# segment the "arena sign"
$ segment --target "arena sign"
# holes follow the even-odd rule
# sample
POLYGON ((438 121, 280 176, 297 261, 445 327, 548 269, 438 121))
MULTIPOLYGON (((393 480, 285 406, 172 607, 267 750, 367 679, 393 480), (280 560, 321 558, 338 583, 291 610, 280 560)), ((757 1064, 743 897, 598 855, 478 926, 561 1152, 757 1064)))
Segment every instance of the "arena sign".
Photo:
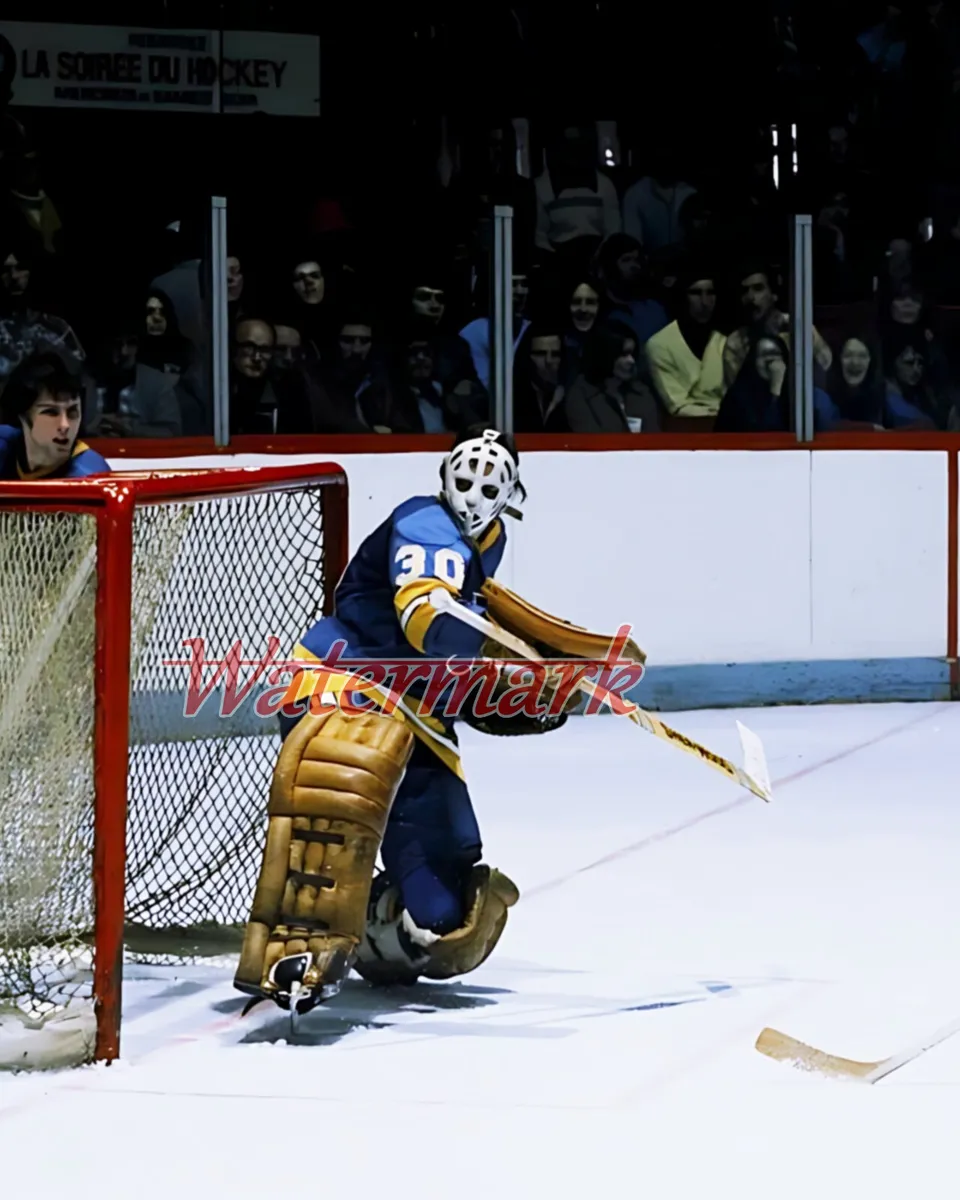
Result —
POLYGON ((61 25, 20 22, 0 22, 0 100, 23 107, 64 107, 236 113, 265 112, 273 115, 319 116, 320 60, 319 37, 265 32, 174 30, 87 25, 61 25))

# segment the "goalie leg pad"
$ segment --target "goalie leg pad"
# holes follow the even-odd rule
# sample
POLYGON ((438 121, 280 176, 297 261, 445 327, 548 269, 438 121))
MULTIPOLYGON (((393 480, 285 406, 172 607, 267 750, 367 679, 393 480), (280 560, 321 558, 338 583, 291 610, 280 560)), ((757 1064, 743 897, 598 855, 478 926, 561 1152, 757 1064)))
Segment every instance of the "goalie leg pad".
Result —
POLYGON ((296 1005, 301 1011, 336 991, 347 973, 362 937, 373 871, 390 811, 413 747, 414 736, 401 722, 373 713, 344 714, 338 711, 304 717, 285 740, 275 769, 270 797, 268 835, 235 983, 238 990, 291 1007, 299 991, 305 991, 309 1000, 296 1005))

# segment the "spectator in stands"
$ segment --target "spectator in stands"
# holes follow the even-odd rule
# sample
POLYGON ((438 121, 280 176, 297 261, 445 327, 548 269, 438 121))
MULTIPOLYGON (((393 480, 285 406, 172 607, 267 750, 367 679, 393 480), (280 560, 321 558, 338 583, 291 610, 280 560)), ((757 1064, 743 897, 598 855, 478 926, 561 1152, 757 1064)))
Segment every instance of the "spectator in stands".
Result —
POLYGON ((652 290, 646 270, 646 259, 643 249, 636 239, 625 234, 615 234, 606 240, 600 249, 595 262, 595 274, 603 290, 604 315, 622 322, 632 328, 638 343, 638 352, 642 352, 647 340, 670 323, 664 306, 650 294, 652 290))
POLYGON ((703 192, 696 191, 691 193, 680 205, 678 216, 681 232, 680 240, 688 252, 697 256, 715 257, 718 253, 721 239, 716 224, 716 217, 713 207, 703 192))
POLYGON ((854 300, 869 291, 869 273, 864 271, 855 231, 857 223, 850 220, 851 207, 847 194, 841 190, 829 194, 818 212, 813 234, 814 272, 817 295, 824 303, 843 303, 854 300))
POLYGON ((946 212, 944 220, 937 220, 934 227, 932 240, 925 246, 923 253, 923 273, 937 302, 944 305, 953 306, 960 305, 960 198, 954 197, 946 212))
POLYGON ((404 424, 412 432, 432 433, 459 432, 478 422, 489 419, 487 395, 476 380, 462 379, 453 387, 445 379, 440 366, 444 351, 444 342, 437 336, 436 322, 427 316, 414 317, 400 346, 394 387, 398 409, 403 415, 404 424))
POLYGON ((916 270, 913 239, 901 236, 890 238, 885 255, 886 261, 886 276, 892 285, 905 284, 910 282, 915 276, 916 270))
POLYGON ((716 417, 723 395, 723 351, 726 339, 716 327, 716 308, 717 298, 714 269, 706 265, 693 263, 685 266, 678 279, 677 291, 680 310, 675 321, 648 340, 645 350, 650 376, 666 412, 677 417, 716 417))
POLYGON ((78 367, 84 361, 84 350, 70 325, 63 319, 45 311, 45 305, 38 293, 36 263, 22 243, 8 241, 0 243, 0 261, 3 265, 0 296, 0 388, 13 369, 21 360, 37 352, 52 349, 60 353, 64 360, 78 367))
POLYGON ((2 287, 2 302, 4 306, 24 296, 30 279, 30 260, 23 248, 18 252, 11 248, 9 252, 0 263, 0 287, 2 287))
POLYGON ((275 340, 272 361, 272 369, 275 374, 280 375, 293 371, 301 370, 304 360, 304 354, 301 334, 297 328, 291 324, 285 324, 281 321, 274 323, 275 340))
POLYGON ((226 258, 226 284, 228 305, 235 306, 239 304, 244 291, 245 279, 239 257, 232 255, 226 258))
POLYGON ((949 391, 929 366, 931 346, 923 330, 915 326, 903 325, 888 334, 885 344, 885 360, 887 368, 886 401, 884 423, 886 428, 949 429, 956 429, 960 423, 949 391))
POLYGON ((267 372, 270 388, 277 400, 275 430, 278 435, 303 434, 317 432, 313 416, 318 404, 319 389, 312 364, 307 361, 303 351, 301 334, 285 317, 273 324, 274 337, 272 354, 267 372))
POLYGON ((447 309, 446 289, 437 269, 422 265, 410 293, 411 308, 407 319, 430 331, 432 371, 446 393, 456 392, 473 404, 486 405, 487 390, 477 376, 470 347, 463 337, 449 329, 445 320, 447 309))
MULTIPOLYGON (((789 344, 789 316, 778 307, 778 285, 775 272, 768 266, 760 263, 747 263, 738 272, 741 306, 747 322, 729 335, 724 348, 724 390, 729 391, 762 333, 789 344)), ((813 333, 814 363, 826 373, 832 364, 832 351, 814 326, 813 333)))
POLYGON ((333 303, 327 276, 317 254, 308 251, 294 258, 291 264, 290 278, 293 294, 292 299, 291 322, 301 333, 304 353, 307 359, 316 361, 322 358, 324 350, 329 348, 334 330, 333 303))
POLYGON ((572 384, 565 396, 566 420, 571 431, 577 433, 646 433, 659 431, 658 408, 654 394, 638 376, 638 360, 641 350, 637 336, 632 328, 620 321, 608 320, 597 326, 585 349, 582 373, 572 384))
POLYGON ((560 327, 547 324, 535 324, 528 329, 518 348, 514 363, 513 407, 515 432, 527 433, 563 432, 567 428, 564 402, 564 338, 560 327))
POLYGON ((885 310, 881 318, 880 327, 884 363, 888 368, 898 355, 901 336, 905 330, 912 330, 921 335, 926 344, 924 355, 924 377, 928 385, 946 393, 951 377, 951 366, 947 350, 935 329, 935 314, 922 287, 914 281, 904 279, 885 291, 885 310))
MULTIPOLYGON (((477 377, 485 389, 490 390, 491 353, 490 336, 490 319, 486 315, 470 321, 460 332, 460 336, 468 345, 477 377)), ((524 333, 531 324, 525 315, 529 294, 529 280, 526 274, 515 273, 512 278, 512 300, 515 352, 524 333)))
POLYGON ((193 346, 179 331, 176 315, 170 300, 160 289, 153 288, 148 292, 142 336, 139 340, 138 362, 180 376, 189 368, 194 357, 193 346))
POLYGON ((97 437, 168 438, 181 436, 183 428, 176 372, 167 372, 140 359, 139 350, 142 340, 140 322, 134 316, 125 322, 116 322, 104 356, 96 370, 97 387, 95 408, 88 418, 90 432, 97 437))
POLYGON ((245 319, 235 325, 231 356, 230 420, 231 432, 237 434, 272 434, 277 432, 279 399, 272 384, 269 368, 274 354, 276 337, 273 326, 262 319, 245 319))
POLYGON ((10 86, 16 73, 16 52, 6 39, 0 47, 0 225, 8 225, 20 234, 34 239, 39 249, 49 254, 56 252, 56 238, 61 228, 61 221, 55 207, 43 188, 37 151, 25 127, 7 107, 13 96, 10 86))
MULTIPOLYGON (((757 328, 750 336, 746 359, 733 384, 722 400, 713 431, 729 433, 788 432, 793 428, 792 391, 789 369, 789 349, 785 338, 770 334, 757 328)), ((821 388, 814 388, 814 425, 817 432, 828 429, 835 414, 829 396, 821 388)))
POLYGON ((384 433, 412 431, 412 425, 395 403, 387 361, 376 343, 374 318, 368 312, 359 311, 346 314, 337 332, 337 347, 332 361, 325 361, 316 372, 319 386, 313 407, 314 431, 336 433, 384 433))
POLYGON ((690 184, 680 181, 676 167, 664 164, 660 169, 642 178, 628 189, 623 198, 623 232, 637 240, 648 252, 675 245, 683 240, 684 230, 681 215, 683 204, 697 192, 690 184))
POLYGON ((536 244, 540 251, 547 254, 562 253, 584 264, 603 239, 620 231, 622 222, 618 197, 613 181, 599 169, 595 126, 573 124, 564 128, 560 136, 547 150, 545 170, 535 180, 537 207, 536 244))
POLYGON ((828 377, 828 392, 834 411, 830 428, 861 427, 883 429, 885 423, 886 387, 879 348, 870 337, 858 331, 841 338, 839 355, 835 358, 828 377))
POLYGON ((564 339, 564 348, 563 383, 567 387, 581 372, 584 347, 597 321, 601 303, 600 285, 595 282, 584 279, 577 283, 570 294, 568 327, 564 339))
POLYGON ((536 194, 533 182, 517 172, 517 138, 512 120, 504 119, 486 124, 476 137, 467 135, 464 140, 465 159, 462 174, 454 178, 451 188, 451 202, 455 211, 456 237, 458 242, 470 248, 472 258, 477 261, 483 251, 480 234, 485 222, 490 220, 494 206, 507 206, 513 210, 513 242, 515 253, 528 253, 534 244, 536 232, 536 194))

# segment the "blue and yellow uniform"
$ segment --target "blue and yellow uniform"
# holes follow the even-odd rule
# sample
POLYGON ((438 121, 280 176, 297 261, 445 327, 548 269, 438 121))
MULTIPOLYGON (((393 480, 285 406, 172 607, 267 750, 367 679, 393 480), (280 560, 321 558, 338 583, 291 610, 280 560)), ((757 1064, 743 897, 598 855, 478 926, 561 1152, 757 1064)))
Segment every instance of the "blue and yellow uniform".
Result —
POLYGON ((26 461, 22 431, 12 426, 0 425, 0 481, 27 481, 51 479, 72 479, 111 472, 107 462, 101 455, 79 440, 75 443, 71 456, 61 467, 46 471, 29 471, 26 461))
MULTIPOLYGON (((443 498, 414 497, 399 506, 358 548, 336 590, 334 616, 322 619, 307 632, 293 654, 298 660, 322 662, 336 643, 342 643, 341 657, 364 661, 477 659, 485 636, 430 604, 430 593, 442 586, 461 602, 482 613, 480 589, 502 560, 507 535, 498 517, 477 543, 466 538, 443 498)), ((417 736, 416 746, 393 806, 381 850, 387 876, 401 887, 406 908, 417 925, 440 933, 458 928, 462 917, 462 883, 471 866, 481 858, 481 840, 462 770, 452 720, 418 714, 414 687, 395 713, 417 736)), ((336 675, 322 684, 326 693, 342 691, 348 678, 336 675)), ((375 687, 364 690, 364 703, 383 701, 386 693, 375 687)), ((309 695, 315 683, 307 674, 299 695, 309 695)), ((282 719, 287 733, 296 720, 282 719)))

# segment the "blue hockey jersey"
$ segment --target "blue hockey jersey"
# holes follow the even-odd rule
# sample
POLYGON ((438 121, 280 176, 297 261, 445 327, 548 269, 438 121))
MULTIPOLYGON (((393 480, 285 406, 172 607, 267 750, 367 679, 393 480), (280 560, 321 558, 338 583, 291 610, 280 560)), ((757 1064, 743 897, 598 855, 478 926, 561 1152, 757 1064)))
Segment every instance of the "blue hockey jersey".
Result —
MULTIPOLYGON (((501 561, 507 540, 502 521, 496 520, 479 544, 466 539, 454 517, 440 497, 415 497, 400 505, 359 547, 336 589, 334 615, 321 620, 305 634, 293 655, 300 661, 323 661, 336 643, 340 643, 340 657, 368 661, 473 659, 478 656, 485 637, 449 614, 437 611, 430 602, 430 592, 445 586, 456 598, 476 611, 485 611, 479 593, 485 579, 494 574, 501 561)), ((414 730, 454 769, 458 770, 455 742, 449 722, 429 719, 425 729, 414 719, 414 730), (439 736, 440 746, 429 733, 439 736)))
POLYGON ((79 478, 97 474, 109 473, 110 469, 105 459, 79 439, 76 443, 71 456, 60 468, 50 471, 31 472, 26 469, 22 431, 12 426, 0 425, 0 481, 26 481, 46 479, 64 479, 79 478))

